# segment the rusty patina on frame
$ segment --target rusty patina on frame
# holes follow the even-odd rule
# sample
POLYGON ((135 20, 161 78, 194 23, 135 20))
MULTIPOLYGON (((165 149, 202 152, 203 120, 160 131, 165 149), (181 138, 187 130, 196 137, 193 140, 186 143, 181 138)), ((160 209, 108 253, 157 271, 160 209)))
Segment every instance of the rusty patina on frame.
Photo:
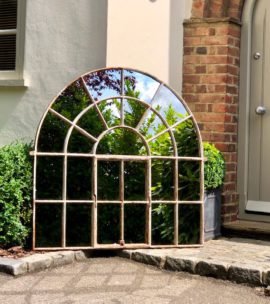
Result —
POLYGON ((34 158, 34 167, 33 206, 33 250, 40 250, 88 249, 113 249, 136 248, 166 248, 199 247, 203 245, 204 239, 204 162, 202 141, 199 129, 195 119, 184 100, 175 92, 165 84, 153 76, 141 71, 127 68, 117 67, 92 71, 83 75, 74 81, 80 80, 83 85, 84 89, 90 100, 91 104, 79 113, 76 118, 72 121, 68 119, 53 109, 52 106, 58 97, 55 97, 44 114, 37 130, 35 142, 34 151, 30 153, 34 158), (62 203, 62 226, 61 247, 36 247, 36 204, 49 204, 62 203), (63 157, 63 174, 62 199, 36 199, 36 192, 37 166, 37 159, 44 156, 59 156, 63 157), (91 244, 88 246, 81 246, 75 247, 66 245, 66 207, 67 203, 82 203, 91 204, 92 210, 91 244), (67 200, 67 160, 70 156, 75 157, 92 158, 92 186, 93 192, 91 200, 67 200), (126 128, 135 133, 140 137, 146 149, 147 155, 143 156, 137 155, 119 155, 97 154, 96 150, 100 141, 107 133, 116 128, 126 128), (164 201, 151 199, 151 165, 152 159, 174 160, 174 199, 164 201), (151 220, 152 204, 174 204, 174 244, 168 245, 152 245, 151 220), (97 206, 104 203, 120 204, 120 227, 119 240, 118 244, 99 244, 97 241, 97 206), (38 152, 38 142, 42 124, 48 112, 62 120, 70 126, 65 138, 63 152, 38 152), (98 178, 97 177, 97 160, 116 161, 120 161, 120 196, 119 200, 98 200, 97 193, 98 178), (121 96, 113 96, 97 101, 92 97, 88 89, 84 80, 85 76, 108 70, 121 70, 121 96), (178 160, 191 161, 198 161, 200 164, 200 199, 197 201, 181 201, 178 197, 178 160), (178 244, 178 210, 179 204, 196 204, 200 205, 200 239, 198 244, 178 244), (140 161, 145 163, 146 173, 145 183, 146 201, 128 201, 124 200, 124 165, 125 161, 140 161), (146 243, 138 243, 126 244, 124 238, 124 204, 146 204, 146 221, 145 229, 146 243), (174 125, 170 126, 157 110, 152 107, 152 103, 162 86, 166 86, 176 96, 185 108, 188 115, 174 125), (150 103, 148 103, 140 99, 124 95, 124 70, 134 71, 150 77, 159 83, 159 85, 150 103), (173 132, 173 128, 188 119, 192 119, 197 136, 199 148, 199 157, 178 156, 177 145, 173 132), (120 126, 109 127, 98 106, 99 103, 115 98, 121 99, 120 120, 120 126), (95 109, 106 130, 97 137, 95 137, 79 126, 77 124, 80 118, 91 108, 95 109), (124 124, 124 99, 129 99, 140 103, 147 108, 139 122, 135 128, 128 126, 124 124), (167 128, 147 140, 138 130, 146 117, 149 110, 155 113, 167 128), (166 132, 169 132, 173 147, 173 155, 169 156, 152 156, 150 151, 149 142, 150 142, 166 132), (68 152, 68 145, 71 134, 74 129, 90 140, 94 143, 92 153, 72 153, 68 152))

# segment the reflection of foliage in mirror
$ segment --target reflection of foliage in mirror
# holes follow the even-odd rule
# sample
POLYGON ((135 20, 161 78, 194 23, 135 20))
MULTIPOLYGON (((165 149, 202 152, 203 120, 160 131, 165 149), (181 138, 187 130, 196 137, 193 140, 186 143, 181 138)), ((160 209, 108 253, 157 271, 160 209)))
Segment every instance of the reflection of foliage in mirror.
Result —
POLYGON ((65 122, 54 115, 48 112, 43 122, 42 129, 41 127, 38 143, 38 151, 47 152, 62 152, 64 147, 64 141, 69 127, 65 122))
MULTIPOLYGON (((179 162, 179 188, 178 188, 180 200, 200 200, 200 167, 198 162, 187 161, 185 162, 179 162)), ((188 119, 175 127, 174 134, 176 141, 179 156, 199 156, 199 149, 197 135, 192 120, 188 119)), ((160 237, 168 240, 173 241, 173 235, 169 232, 174 229, 173 210, 165 205, 161 204, 157 208, 153 208, 153 212, 158 214, 161 222, 156 228, 162 231, 160 237)), ((171 190, 168 184, 168 179, 164 179, 160 182, 152 189, 154 198, 157 194, 162 193, 161 199, 166 200, 171 190)), ((157 171, 152 175, 157 177, 165 174, 169 176, 173 176, 173 167, 167 165, 164 171, 160 165, 159 167, 157 161, 157 165, 151 169, 157 171)), ((194 232, 187 225, 185 230, 182 229, 181 235, 179 235, 179 243, 189 243, 188 239, 193 239, 194 232)), ((193 208, 189 212, 181 214, 180 222, 183 221, 188 224, 187 218, 192 221, 197 221, 197 215, 193 208)), ((173 125, 177 121, 177 117, 182 118, 184 117, 180 114, 176 113, 170 106, 169 110, 166 114, 173 125)), ((172 147, 161 141, 158 146, 163 145, 162 149, 171 149, 172 147)))
POLYGON ((112 69, 108 70, 103 70, 91 73, 83 77, 86 84, 94 100, 98 100, 104 98, 103 94, 107 92, 108 90, 111 94, 111 96, 116 96, 120 95, 121 91, 121 70, 117 69, 112 69))
POLYGON ((172 146, 172 142, 170 134, 167 132, 161 135, 157 138, 149 142, 149 146, 151 151, 151 154, 154 156, 170 156, 174 155, 174 152, 172 146))
POLYGON ((66 225, 67 229, 66 234, 66 242, 67 246, 90 246, 91 244, 91 205, 87 204, 81 204, 75 203, 77 204, 67 204, 66 210, 67 214, 67 221, 66 225))
POLYGON ((92 159, 86 158, 72 157, 67 158, 67 199, 71 200, 74 199, 83 200, 81 199, 91 200, 92 190, 91 192, 92 164, 92 159))
POLYGON ((36 211, 36 247, 61 247, 61 228, 62 208, 62 204, 37 204, 36 211))
POLYGON ((72 120, 84 109, 89 105, 91 104, 90 100, 87 94, 84 89, 82 84, 80 80, 77 80, 65 89, 58 97, 54 103, 53 102, 52 109, 53 109, 62 115, 70 120, 72 120))
MULTIPOLYGON (((135 128, 139 122, 146 109, 147 108, 140 103, 131 99, 128 99, 124 101, 124 121, 126 125, 130 126, 135 128)), ((125 82, 125 95, 131 97, 135 98, 139 98, 140 92, 135 90, 134 82, 132 83, 130 79, 126 79, 125 82)))
POLYGON ((198 244, 200 240, 200 211, 201 205, 195 204, 180 204, 179 207, 179 212, 178 216, 179 220, 179 244, 198 244))
POLYGON ((173 244, 174 236, 174 205, 172 204, 152 204, 152 244, 173 244))
POLYGON ((179 185, 178 189, 179 193, 179 200, 184 200, 193 201, 200 200, 200 163, 195 161, 179 161, 179 165, 178 163, 179 169, 178 168, 179 176, 179 185))
MULTIPOLYGON (((200 167, 199 162, 189 161, 183 162, 179 161, 179 185, 178 189, 179 193, 179 200, 190 200, 188 201, 200 200, 200 167)), ((191 208, 189 210, 189 205, 186 205, 187 212, 182 212, 179 218, 179 225, 182 220, 185 224, 181 230, 181 234, 179 236, 179 243, 189 243, 194 237, 194 229, 190 227, 192 227, 200 224, 200 219, 197 215, 197 209, 191 208), (193 224, 188 225, 186 224, 190 222, 193 224)), ((160 204, 157 209, 153 208, 153 212, 158 214, 160 219, 160 224, 157 228, 161 229, 162 231, 161 237, 167 238, 171 235, 171 242, 174 239, 170 233, 174 226, 173 213, 173 209, 169 209, 166 205, 160 204)), ((152 188, 153 196, 158 195, 162 192, 162 196, 158 198, 164 200, 168 196, 170 192, 170 188, 167 179, 161 179, 161 183, 160 181, 155 188, 152 188)), ((160 173, 155 173, 154 177, 155 176, 162 176, 162 174, 172 175, 172 166, 166 166, 166 170, 163 171, 162 168, 157 166, 151 170, 158 171, 159 168, 160 173)), ((198 225, 198 230, 200 227, 198 225)))
POLYGON ((81 117, 77 123, 77 125, 95 137, 99 136, 105 129, 101 121, 95 108, 93 107, 92 107, 81 117))
POLYGON ((69 151, 67 152, 80 153, 91 153, 94 143, 94 142, 77 131, 75 130, 77 129, 73 129, 73 130, 70 137, 67 150, 69 151))
POLYGON ((98 238, 98 243, 103 244, 107 244, 118 243, 118 242, 120 238, 120 205, 118 204, 98 204, 98 238))
POLYGON ((199 156, 199 144, 196 132, 192 119, 188 119, 179 125, 175 128, 174 135, 176 140, 178 153, 178 156, 195 156, 193 157, 199 156))
POLYGON ((100 154, 123 155, 147 155, 146 150, 141 138, 135 133, 127 129, 123 128, 116 128, 110 132, 105 135, 100 141, 97 149, 97 153, 100 154))
POLYGON ((146 107, 138 102, 130 99, 128 99, 124 101, 124 121, 125 125, 130 126, 134 128, 138 125, 143 114, 146 110, 146 107))
POLYGON ((146 176, 145 171, 145 165, 147 165, 143 162, 124 162, 124 199, 127 200, 146 200, 145 193, 145 182, 146 176))
POLYGON ((145 241, 145 237, 146 215, 146 205, 144 204, 125 204, 124 209, 124 233, 125 243, 144 243, 145 241))
MULTIPOLYGON (((179 204, 179 209, 178 218, 179 224, 178 228, 179 232, 178 241, 179 244, 198 244, 200 240, 200 210, 201 206, 197 204, 179 204)), ((153 205, 153 215, 152 219, 153 223, 152 225, 153 229, 153 239, 161 242, 161 244, 169 244, 173 243, 174 237, 174 205, 165 204, 153 205)))
POLYGON ((63 169, 63 157, 56 157, 42 156, 37 159, 37 175, 36 186, 37 190, 36 195, 38 199, 62 199, 62 181, 63 173, 62 175, 63 169))
POLYGON ((100 200, 119 200, 119 184, 120 166, 120 162, 114 161, 99 161, 98 164, 98 193, 97 198, 100 200))
POLYGON ((145 136, 145 138, 149 139, 155 135, 156 135, 165 129, 166 129, 166 126, 163 124, 161 119, 152 111, 148 111, 146 116, 140 128, 140 132, 145 136))
POLYGON ((116 126, 120 124, 120 115, 121 101, 117 99, 108 99, 110 100, 103 101, 98 104, 99 109, 101 112, 109 128, 110 127, 116 126))
POLYGON ((173 175, 174 169, 174 161, 170 160, 169 160, 152 159, 152 199, 155 200, 174 200, 174 182, 173 178, 174 174, 173 175))

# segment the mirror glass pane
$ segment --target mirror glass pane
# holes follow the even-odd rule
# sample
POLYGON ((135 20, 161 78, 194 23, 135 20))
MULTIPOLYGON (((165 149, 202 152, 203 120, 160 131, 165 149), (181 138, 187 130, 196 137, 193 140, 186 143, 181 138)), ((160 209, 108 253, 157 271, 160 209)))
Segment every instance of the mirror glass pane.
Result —
POLYGON ((162 86, 162 87, 157 94, 154 99, 152 103, 153 108, 157 110, 167 122, 170 125, 172 125, 184 117, 187 116, 187 112, 184 106, 176 95, 169 89, 165 86, 162 86))
POLYGON ((103 70, 91 73, 84 76, 83 78, 86 84, 87 88, 91 95, 94 100, 101 100, 112 97, 116 97, 120 95, 121 93, 121 70, 117 69, 106 69, 108 70, 103 70))
POLYGON ((103 204, 98 204, 98 208, 97 206, 98 212, 98 243, 101 244, 111 244, 118 243, 120 238, 120 205, 118 204, 109 204, 101 203, 103 204))
POLYGON ((67 229, 66 234, 66 246, 91 246, 91 210, 92 204, 81 204, 75 203, 73 204, 67 204, 66 209, 66 214, 67 220, 66 225, 67 229))
POLYGON ((56 111, 65 117, 72 121, 79 113, 91 104, 91 102, 88 95, 85 90, 81 81, 82 80, 77 80, 70 85, 60 94, 52 105, 51 107, 56 111))
POLYGON ((195 204, 179 204, 178 212, 179 222, 179 244, 199 244, 200 242, 200 219, 201 205, 195 204))
POLYGON ((36 204, 36 247, 61 247, 61 239, 62 225, 61 227, 62 219, 62 204, 49 204, 43 203, 45 204, 36 204))
POLYGON ((131 70, 125 70, 124 72, 125 86, 125 95, 138 98, 148 103, 150 103, 154 95, 158 88, 160 83, 154 79, 142 73, 131 70))
POLYGON ((124 209, 124 233, 125 243, 145 243, 146 241, 145 237, 146 219, 146 205, 144 204, 125 204, 124 209))
POLYGON ((62 191, 63 169, 63 157, 53 157, 43 156, 37 158, 37 167, 36 190, 36 195, 37 199, 62 199, 62 191))
POLYGON ((163 204, 152 204, 152 244, 155 245, 169 245, 173 244, 174 240, 174 206, 175 205, 171 204, 161 203, 163 204))

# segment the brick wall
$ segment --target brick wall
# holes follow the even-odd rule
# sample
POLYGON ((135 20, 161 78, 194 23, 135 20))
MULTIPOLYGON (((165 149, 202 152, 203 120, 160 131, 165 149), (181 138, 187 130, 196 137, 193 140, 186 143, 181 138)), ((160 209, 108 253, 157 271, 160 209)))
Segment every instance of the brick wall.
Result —
POLYGON ((192 11, 192 17, 195 18, 216 18, 227 17, 234 18, 238 20, 242 19, 241 18, 242 10, 244 4, 244 0, 193 0, 192 11))
POLYGON ((240 27, 239 19, 241 15, 241 9, 244 2, 240 0, 236 1, 230 0, 225 1, 217 0, 194 0, 192 10, 192 18, 184 23, 184 49, 183 82, 183 96, 197 119, 202 134, 203 140, 213 142, 223 152, 226 162, 226 173, 225 182, 223 190, 223 200, 222 213, 224 222, 234 221, 237 217, 238 211, 237 178, 237 131, 238 109, 239 69, 240 27))

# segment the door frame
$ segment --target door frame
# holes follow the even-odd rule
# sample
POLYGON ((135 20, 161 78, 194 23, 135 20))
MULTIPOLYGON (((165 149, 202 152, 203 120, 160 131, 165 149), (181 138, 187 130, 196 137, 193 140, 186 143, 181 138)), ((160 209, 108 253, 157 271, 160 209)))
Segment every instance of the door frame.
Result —
POLYGON ((270 222, 270 215, 266 215, 246 213, 245 208, 246 210, 248 187, 248 169, 249 125, 250 101, 250 71, 251 45, 252 39, 251 35, 252 31, 252 23, 253 13, 255 5, 258 0, 246 0, 244 6, 242 14, 241 42, 240 57, 240 75, 239 98, 239 112, 238 135, 238 165, 237 188, 239 195, 239 218, 247 220, 256 221, 270 222))

